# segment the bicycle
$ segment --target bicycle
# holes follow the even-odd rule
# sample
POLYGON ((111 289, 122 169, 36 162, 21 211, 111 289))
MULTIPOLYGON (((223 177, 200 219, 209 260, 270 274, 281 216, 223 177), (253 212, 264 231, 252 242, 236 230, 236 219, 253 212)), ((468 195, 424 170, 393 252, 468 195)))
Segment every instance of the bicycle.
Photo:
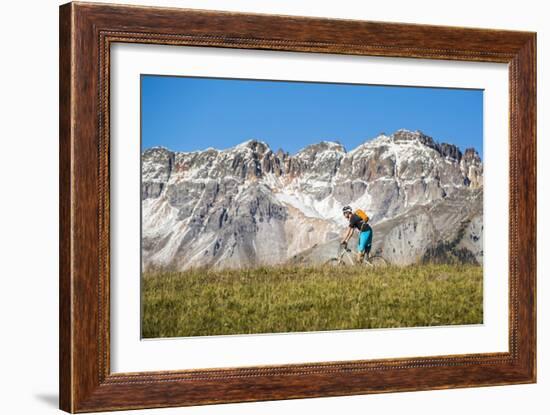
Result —
POLYGON ((362 264, 357 264, 351 253, 353 251, 347 247, 347 244, 345 245, 340 244, 338 253, 336 257, 331 258, 325 262, 325 265, 334 266, 362 265, 377 268, 385 267, 389 265, 386 259, 379 255, 365 255, 362 264))

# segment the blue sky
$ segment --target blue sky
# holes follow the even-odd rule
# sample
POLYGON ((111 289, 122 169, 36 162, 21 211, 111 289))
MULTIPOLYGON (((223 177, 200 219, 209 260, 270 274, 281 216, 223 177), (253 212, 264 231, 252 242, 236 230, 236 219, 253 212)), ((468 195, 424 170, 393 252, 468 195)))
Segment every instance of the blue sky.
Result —
POLYGON ((475 147, 482 157, 483 129, 483 91, 477 90, 317 83, 200 78, 141 75, 142 132, 142 149, 163 146, 175 151, 192 151, 211 147, 223 149, 253 138, 265 141, 274 151, 280 148, 293 154, 306 146, 323 140, 338 141, 350 150, 383 132, 390 134, 399 129, 420 130, 438 141, 453 143, 463 150, 468 147, 475 147))

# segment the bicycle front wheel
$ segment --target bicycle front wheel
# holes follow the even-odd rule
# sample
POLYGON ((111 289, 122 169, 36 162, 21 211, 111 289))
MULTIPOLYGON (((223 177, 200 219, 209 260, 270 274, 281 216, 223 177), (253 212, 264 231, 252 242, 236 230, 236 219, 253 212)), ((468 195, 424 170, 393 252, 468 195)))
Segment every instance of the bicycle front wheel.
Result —
POLYGON ((330 259, 324 263, 324 265, 329 266, 335 267, 337 266, 341 266, 343 265, 342 261, 338 258, 332 258, 330 259))

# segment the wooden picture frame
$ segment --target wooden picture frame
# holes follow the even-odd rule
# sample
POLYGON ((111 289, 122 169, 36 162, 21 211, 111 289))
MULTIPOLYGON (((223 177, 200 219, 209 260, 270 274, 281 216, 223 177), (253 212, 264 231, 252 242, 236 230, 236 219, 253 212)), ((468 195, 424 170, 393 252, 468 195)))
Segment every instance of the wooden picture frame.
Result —
POLYGON ((536 381, 536 60, 536 33, 524 32, 343 20, 98 4, 70 3, 60 7, 60 388, 60 408, 69 412, 83 412, 328 396, 526 383, 536 381), (510 144, 509 341, 509 352, 375 360, 292 364, 275 366, 134 373, 110 373, 109 303, 110 299, 109 142, 109 77, 110 45, 117 42, 232 48, 507 63, 509 67, 510 144))

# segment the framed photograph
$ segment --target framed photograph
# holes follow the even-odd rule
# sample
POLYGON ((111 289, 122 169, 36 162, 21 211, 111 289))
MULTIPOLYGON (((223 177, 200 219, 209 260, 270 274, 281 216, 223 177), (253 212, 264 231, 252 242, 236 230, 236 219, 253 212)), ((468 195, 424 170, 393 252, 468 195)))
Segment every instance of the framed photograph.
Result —
POLYGON ((536 382, 536 33, 525 32, 70 2, 60 7, 60 407, 69 413, 528 383, 536 382))

